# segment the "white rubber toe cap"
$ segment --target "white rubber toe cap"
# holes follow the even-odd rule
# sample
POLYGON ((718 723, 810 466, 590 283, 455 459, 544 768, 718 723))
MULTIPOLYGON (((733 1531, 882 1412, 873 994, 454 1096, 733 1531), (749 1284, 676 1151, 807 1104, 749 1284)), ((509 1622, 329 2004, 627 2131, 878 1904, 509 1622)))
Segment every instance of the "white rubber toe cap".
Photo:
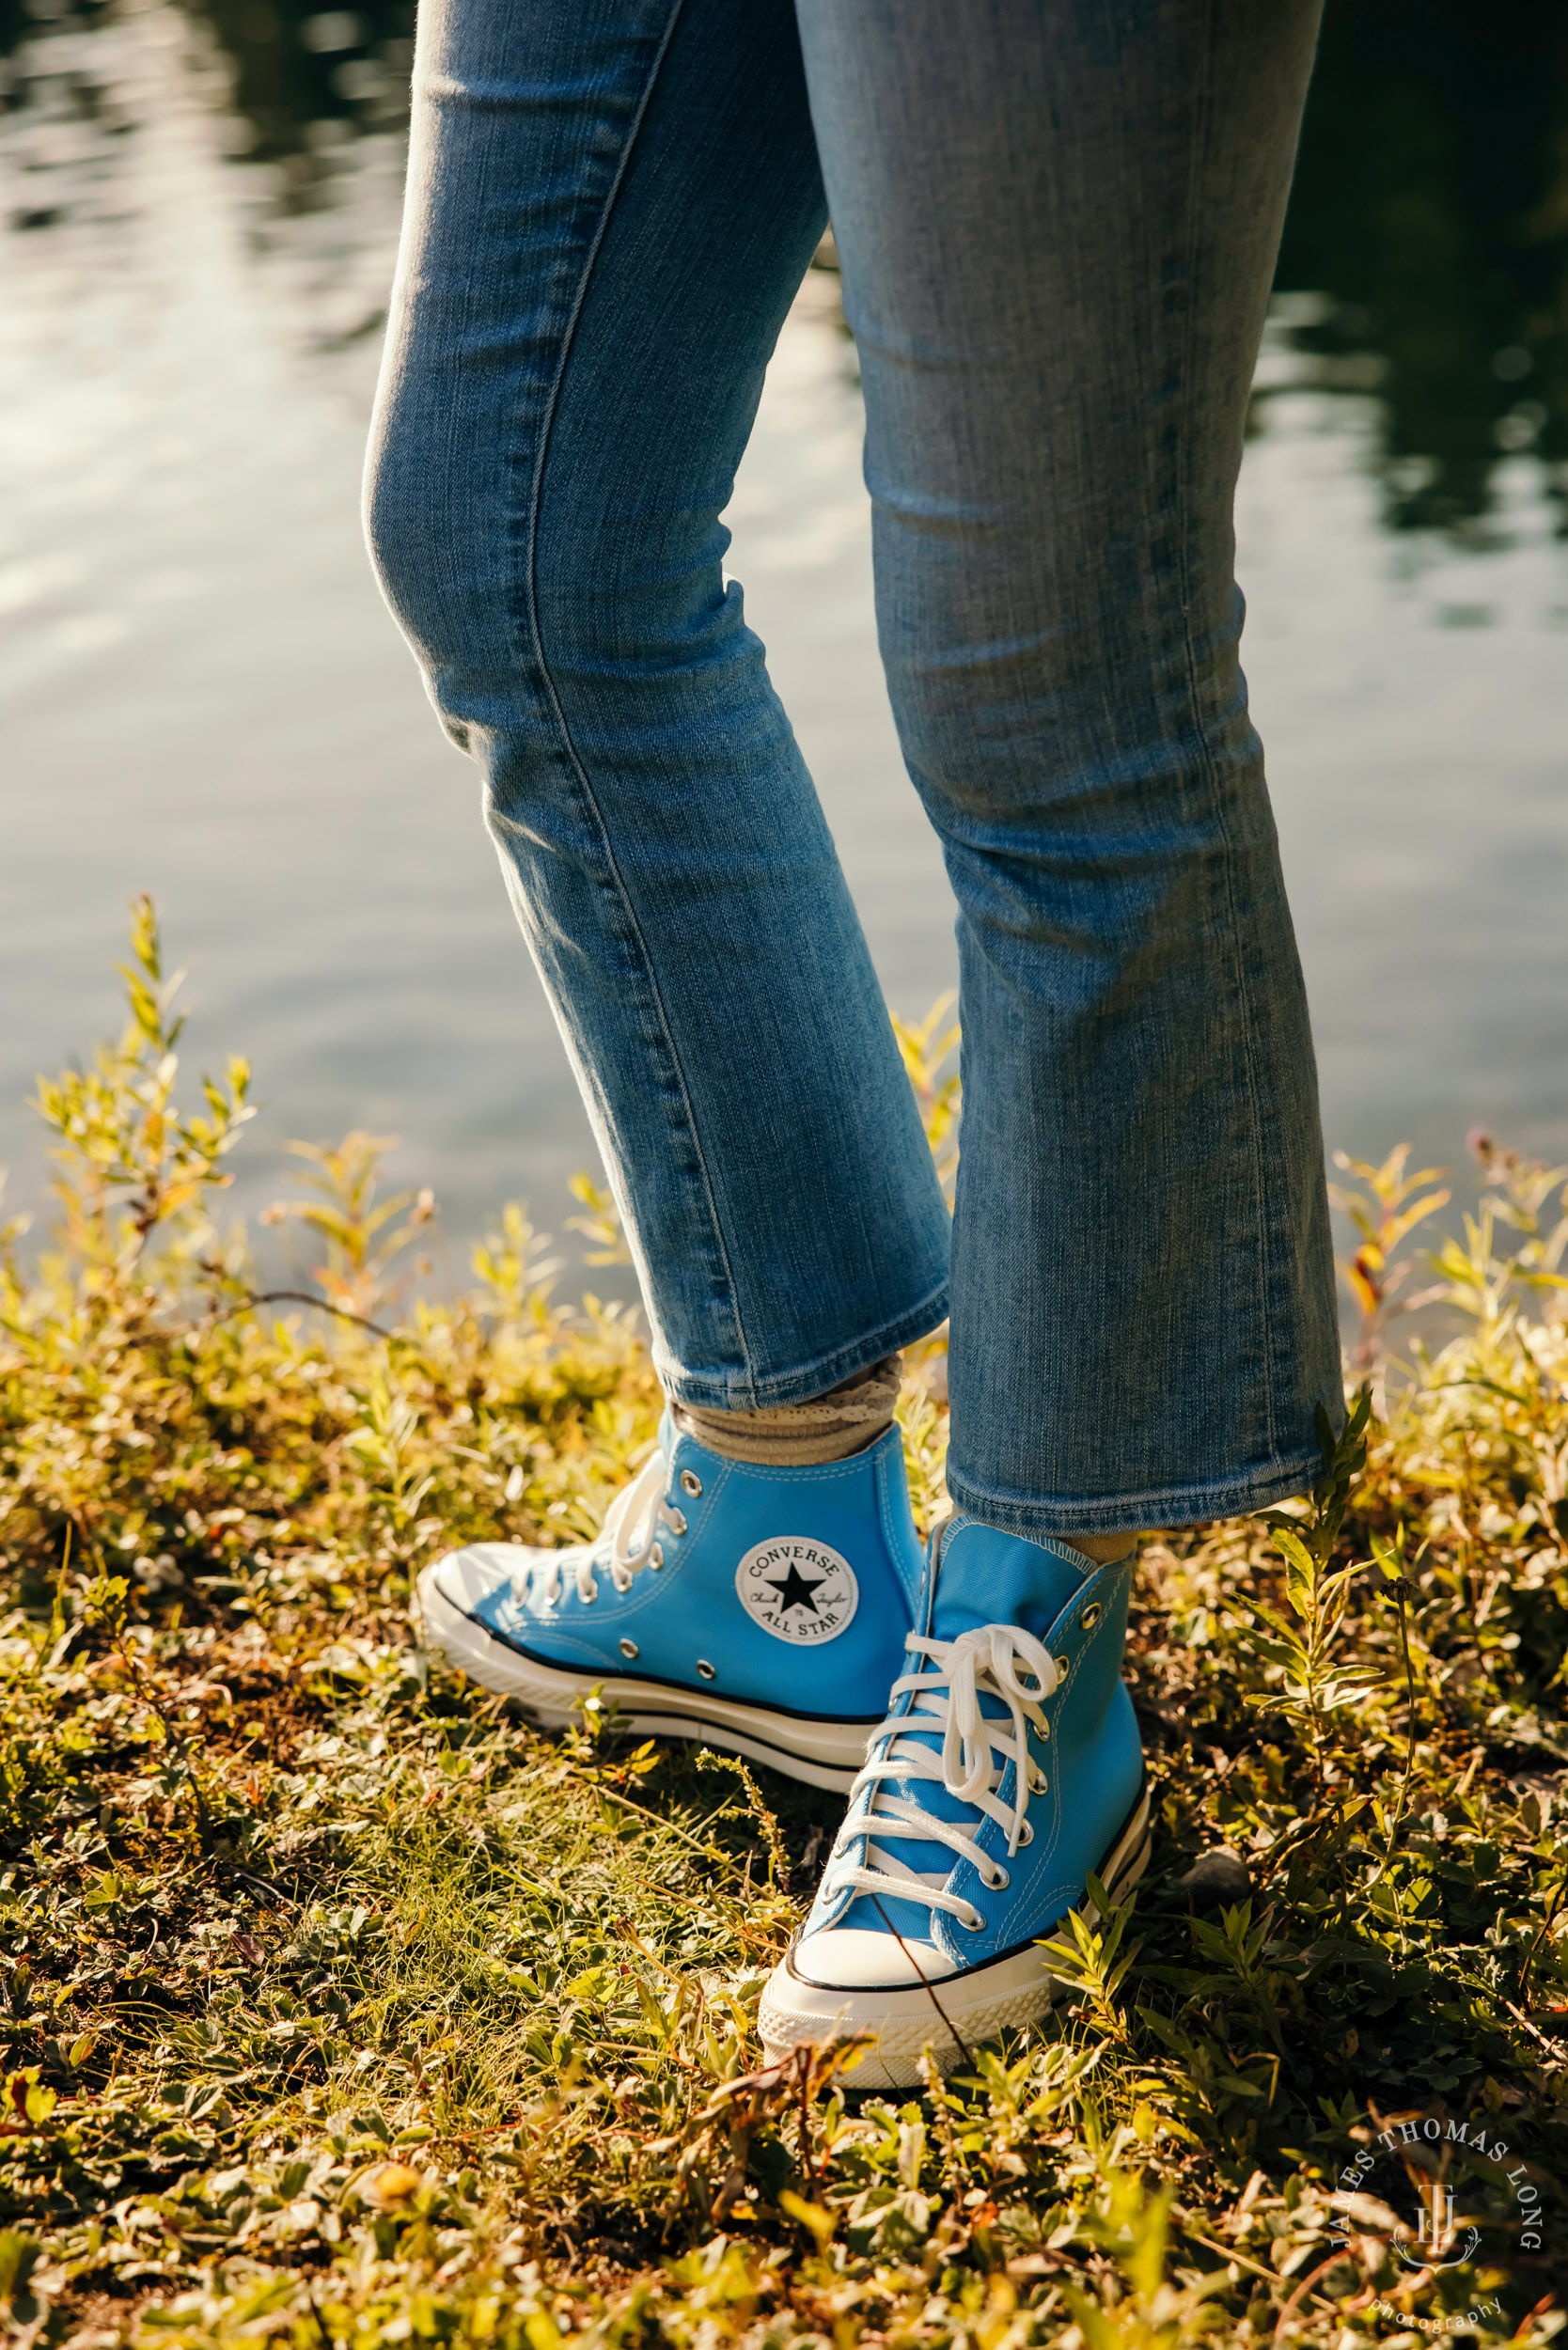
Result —
POLYGON ((933 1942, 900 1938, 886 1931, 830 1928, 808 1937, 796 1946, 790 1962, 792 1971, 805 1982, 827 1991, 911 1986, 942 1980, 954 1971, 952 1962, 933 1942))
POLYGON ((494 1590, 542 1554, 524 1546, 496 1543, 476 1544, 447 1555, 435 1564, 431 1580, 443 1598, 468 1614, 494 1590))

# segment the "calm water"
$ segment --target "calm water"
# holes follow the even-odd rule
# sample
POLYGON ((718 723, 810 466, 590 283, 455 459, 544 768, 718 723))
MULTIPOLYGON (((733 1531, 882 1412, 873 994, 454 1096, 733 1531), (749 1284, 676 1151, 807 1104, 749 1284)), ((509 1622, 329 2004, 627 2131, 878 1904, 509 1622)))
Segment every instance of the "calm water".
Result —
MULTIPOLYGON (((550 1019, 508 914, 466 765, 446 746, 366 570, 355 516, 360 453, 396 230, 410 15, 402 1, 309 12, 291 0, 0 2, 8 110, 0 123, 0 598, 7 853, 0 877, 0 1147, 18 1198, 36 1192, 40 1148, 20 1105, 34 1076, 113 1025, 123 901, 150 887, 190 980, 192 1056, 251 1053, 264 1106, 239 1196, 251 1208, 278 1190, 284 1140, 364 1126, 403 1136, 400 1168, 437 1186, 454 1249, 511 1193, 557 1216, 564 1175, 591 1151, 550 1019)), ((1568 1156, 1568 805, 1563 674, 1568 647, 1568 81, 1560 10, 1356 4, 1331 16, 1262 375, 1238 515, 1252 694, 1264 736, 1317 1027, 1330 1141, 1370 1154, 1403 1137, 1451 1160, 1471 1124, 1568 1156)), ((829 274, 812 273, 781 346, 734 505, 731 559, 820 784, 890 996, 916 1011, 951 977, 950 904, 937 855, 901 771, 874 653, 857 396, 829 274)))

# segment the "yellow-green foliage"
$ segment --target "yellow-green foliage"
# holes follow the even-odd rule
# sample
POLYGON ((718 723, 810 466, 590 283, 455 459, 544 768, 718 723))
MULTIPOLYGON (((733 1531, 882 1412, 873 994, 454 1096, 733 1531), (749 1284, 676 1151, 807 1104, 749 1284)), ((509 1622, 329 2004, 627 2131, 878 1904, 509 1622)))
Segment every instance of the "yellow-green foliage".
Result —
MULTIPOLYGON (((676 2343, 927 2343, 965 2349, 1385 2341, 1489 2298, 1480 2338, 1550 2338, 1568 2170, 1562 1658, 1568 1629, 1568 1356, 1554 1176, 1485 1146, 1486 1205, 1436 1260, 1453 1336, 1355 1414, 1316 1495, 1297 1512, 1149 1542, 1131 1667, 1158 1796, 1157 1864, 1132 1905, 1061 1938, 1057 2014, 923 2097, 857 2099, 851 2048, 808 2073, 757 2074, 756 1998, 821 1865, 833 1801, 704 1754, 629 1747, 601 1706, 554 1742, 420 1653, 406 1613, 416 1566, 452 1541, 580 1536, 652 1441, 659 1396, 628 1316, 557 1305, 547 1245, 508 1207, 456 1303, 400 1299, 396 1263, 431 1213, 428 1195, 377 1204, 374 1138, 310 1153, 312 1198, 288 1208, 324 1246, 315 1306, 262 1294, 245 1246, 210 1221, 246 1104, 243 1065, 187 1116, 151 914, 138 910, 126 1039, 39 1096, 61 1153, 56 1239, 24 1267, 13 1226, 0 1292, 0 1541, 10 1607, 0 1627, 0 2299, 19 2341, 105 2344, 676 2343), (1547 2204, 1546 2246, 1424 2278, 1396 2260, 1364 2194, 1338 2228, 1330 2196, 1368 2133, 1418 2111, 1502 2125, 1547 2204), (1253 1889, 1235 1905, 1196 1909, 1182 1874, 1219 1841, 1246 1860, 1253 1889)), ((1371 1170, 1358 1277, 1376 1381, 1407 1191, 1402 1162, 1371 1170)), ((904 1420, 920 1513, 938 1504, 945 1422, 939 1346, 920 1351, 904 1420)), ((902 1038, 944 1154, 953 1140, 940 1017, 902 1038)), ((581 1186, 601 1258, 619 1253, 609 1200, 581 1186)), ((1463 2209, 1500 2192, 1479 2162, 1451 2171, 1463 2209)))

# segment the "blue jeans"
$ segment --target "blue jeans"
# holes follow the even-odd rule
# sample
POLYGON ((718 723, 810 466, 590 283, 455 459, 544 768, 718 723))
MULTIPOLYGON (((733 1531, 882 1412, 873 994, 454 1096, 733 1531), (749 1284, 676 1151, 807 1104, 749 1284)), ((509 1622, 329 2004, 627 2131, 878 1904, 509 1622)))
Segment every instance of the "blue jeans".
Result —
POLYGON ((1312 1044, 1260 754, 1240 667, 1231 514, 1243 423, 1315 34, 1315 0, 423 0, 407 222, 370 459, 367 525, 381 579, 450 737, 477 760, 508 885, 575 1066, 635 1251, 663 1381, 677 1399, 742 1410, 812 1397, 950 1316, 951 1493, 962 1508, 1001 1530, 1068 1535, 1196 1522, 1296 1492, 1317 1469, 1316 1406, 1339 1410, 1339 1370, 1312 1044), (960 911, 964 1121, 956 1214, 949 1227, 831 835, 723 558, 725 509, 776 338, 831 208, 864 383, 881 650, 909 775, 941 839, 960 911))

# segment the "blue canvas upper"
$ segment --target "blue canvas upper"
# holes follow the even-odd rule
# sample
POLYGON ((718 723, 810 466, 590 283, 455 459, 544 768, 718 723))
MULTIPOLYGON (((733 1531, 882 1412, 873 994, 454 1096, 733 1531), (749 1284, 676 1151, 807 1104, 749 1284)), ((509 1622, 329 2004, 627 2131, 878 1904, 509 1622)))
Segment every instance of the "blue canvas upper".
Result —
POLYGON ((727 1460, 674 1427, 667 1413, 660 1432, 665 1506, 648 1537, 624 1563, 618 1590, 609 1529, 593 1544, 558 1552, 485 1545, 467 1555, 495 1561, 496 1580, 469 1611, 493 1636, 537 1661, 599 1677, 636 1676, 797 1715, 875 1723, 882 1714, 919 1596, 924 1564, 910 1512, 900 1431, 895 1424, 868 1449, 844 1462, 817 1466, 765 1466, 727 1460))
POLYGON ((1142 1746, 1121 1669, 1133 1560, 1094 1568, 1071 1546, 1011 1536, 959 1515, 933 1542, 923 1634, 945 1648, 941 1658, 912 1652, 903 1685, 870 1754, 792 1963, 807 1980, 831 1982, 832 1942, 821 1943, 822 1972, 813 1960, 813 1938, 839 1930, 879 1933, 893 1946, 898 1936, 936 1950, 952 1972, 972 1969, 1048 1933, 1084 1892, 1088 1872, 1099 1870, 1137 1804, 1142 1778, 1142 1746), (1001 1740, 986 1792, 1002 1819, 955 1791, 950 1778, 876 1769, 920 1754, 940 1759, 951 1693, 922 1711, 921 1693, 949 1691, 949 1675, 965 1655, 975 1664, 980 1714, 1001 1740), (1017 1735, 1005 1686, 1021 1689, 1027 1774, 1022 1833, 1014 1840, 1008 1825, 1018 1813, 1018 1761, 1003 1750, 1017 1735), (939 1841, 897 1833, 900 1806, 953 1825, 974 1856, 939 1841), (949 1903, 946 1907, 888 1887, 911 1871, 949 1903), (1045 1689, 1024 1650, 1026 1640, 1045 1667, 1045 1689), (856 1883, 855 1871, 886 1882, 856 1883))

